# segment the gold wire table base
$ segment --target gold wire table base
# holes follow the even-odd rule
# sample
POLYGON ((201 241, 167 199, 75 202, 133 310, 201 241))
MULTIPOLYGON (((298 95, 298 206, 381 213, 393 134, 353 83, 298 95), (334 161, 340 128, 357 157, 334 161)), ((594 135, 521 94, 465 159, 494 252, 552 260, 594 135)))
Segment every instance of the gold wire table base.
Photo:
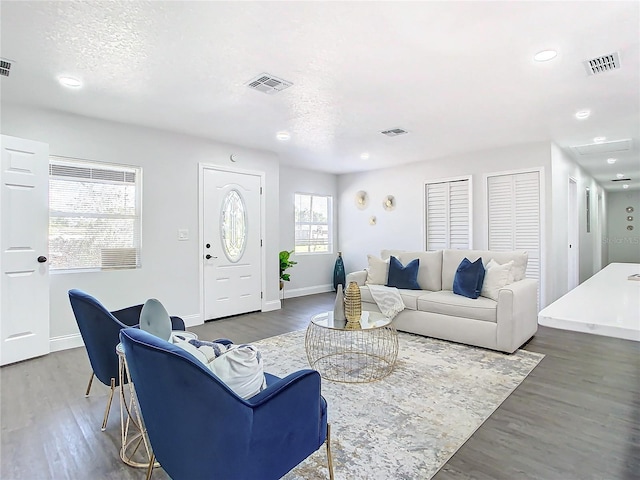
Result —
MULTIPOLYGON (((308 360, 311 367, 319 372, 322 377, 331 381, 347 383, 366 383, 382 379, 391 373, 397 360, 398 346, 397 332, 390 322, 383 326, 372 328, 351 329, 344 326, 340 328, 326 326, 326 322, 314 321, 326 314, 321 314, 314 317, 308 326, 305 338, 305 346, 308 360)), ((370 311, 365 315, 371 315, 370 311)))
MULTIPOLYGON (((134 385, 130 380, 125 356, 123 351, 117 350, 119 361, 120 401, 121 435, 121 442, 120 457, 124 463, 132 467, 139 468, 148 468, 152 453, 151 446, 147 436, 142 417, 137 402, 134 385)), ((155 467, 160 466, 158 462, 155 462, 155 467)))

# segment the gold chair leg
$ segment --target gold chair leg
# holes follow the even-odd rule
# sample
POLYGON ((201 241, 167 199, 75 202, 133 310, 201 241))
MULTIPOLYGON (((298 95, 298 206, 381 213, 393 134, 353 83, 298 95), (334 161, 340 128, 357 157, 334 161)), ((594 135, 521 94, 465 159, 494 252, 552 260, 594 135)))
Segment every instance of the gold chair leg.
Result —
POLYGON ((93 379, 95 374, 92 372, 85 394, 85 397, 88 397, 89 395, 92 384, 93 379))
POLYGON ((326 446, 328 463, 329 475, 330 480, 334 480, 334 476, 333 465, 331 450, 330 445, 330 424, 327 424, 326 446))
POLYGON ((154 469, 155 459, 155 455, 156 454, 152 453, 151 454, 149 465, 147 470, 146 479, 146 480, 150 480, 152 475, 153 467, 154 469))
POLYGON ((111 378, 110 393, 107 404, 101 429, 103 431, 107 430, 106 429, 107 422, 113 397, 115 388, 115 378, 111 378))

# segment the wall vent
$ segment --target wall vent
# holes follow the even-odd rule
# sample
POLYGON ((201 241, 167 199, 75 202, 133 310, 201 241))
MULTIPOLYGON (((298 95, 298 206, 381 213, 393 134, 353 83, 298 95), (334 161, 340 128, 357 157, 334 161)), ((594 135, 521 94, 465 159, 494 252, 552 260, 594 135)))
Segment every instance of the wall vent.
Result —
POLYGON ((12 61, 2 58, 0 58, 0 76, 3 76, 8 77, 10 74, 10 70, 12 66, 12 61))
POLYGON ((409 132, 401 128, 394 128, 392 129, 387 130, 380 132, 383 134, 390 137, 406 134, 409 132))
POLYGON ((632 142, 631 139, 623 139, 614 141, 581 145, 573 146, 569 147, 578 155, 583 156, 599 154, 616 153, 630 151, 632 146, 632 142))
POLYGON ((275 94, 293 85, 293 83, 267 73, 263 73, 243 84, 250 88, 271 95, 275 94))
POLYGON ((594 75, 620 68, 619 52, 615 52, 610 54, 584 61, 583 63, 588 75, 594 75))

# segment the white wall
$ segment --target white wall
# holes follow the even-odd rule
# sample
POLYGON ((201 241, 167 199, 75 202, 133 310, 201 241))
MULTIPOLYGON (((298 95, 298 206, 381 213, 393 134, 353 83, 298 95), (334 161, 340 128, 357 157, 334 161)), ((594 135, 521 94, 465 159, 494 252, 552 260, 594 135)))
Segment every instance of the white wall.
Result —
POLYGON ((605 241, 608 246, 609 256, 608 258, 609 262, 630 263, 640 263, 640 191, 634 191, 630 192, 615 192, 608 195, 607 209, 608 219, 608 229, 605 241), (632 213, 627 213, 625 208, 632 206, 634 210, 632 213), (627 230, 627 225, 631 225, 635 228, 631 231, 627 230), (633 221, 627 221, 627 216, 633 216, 633 221))
MULTIPOLYGON (((542 181, 544 194, 542 209, 551 202, 549 189, 543 187, 550 183, 551 162, 550 147, 547 142, 530 143, 454 156, 368 172, 340 175, 339 180, 339 201, 340 207, 339 236, 340 247, 343 252, 347 272, 364 268, 367 264, 366 254, 370 253, 379 255, 381 249, 387 248, 417 250, 425 250, 424 227, 424 185, 425 181, 472 175, 473 217, 473 248, 480 249, 487 248, 488 240, 486 194, 486 174, 527 169, 543 169, 542 181), (355 204, 355 194, 360 190, 367 191, 370 200, 368 208, 360 211, 355 204), (397 203, 396 209, 389 212, 382 208, 383 197, 390 194, 395 196, 397 203), (371 227, 368 220, 372 216, 377 216, 377 224, 371 227)), ((543 251, 543 270, 548 257, 543 251)), ((546 226, 550 222, 547 215, 546 226)))
POLYGON ((170 314, 182 316, 190 325, 202 322, 200 309, 198 233, 198 163, 202 162, 265 172, 266 224, 266 252, 267 288, 265 294, 267 309, 279 308, 278 256, 280 241, 278 230, 279 220, 279 168, 277 156, 273 153, 218 143, 195 137, 66 114, 2 105, 2 133, 49 143, 50 154, 106 162, 138 165, 143 168, 142 269, 107 272, 52 274, 50 280, 50 316, 52 337, 62 337, 77 334, 78 330, 68 300, 67 291, 72 288, 80 288, 97 297, 109 310, 143 302, 150 297, 160 298, 170 314), (189 229, 189 241, 177 241, 177 229, 189 229), (239 157, 238 163, 230 163, 229 156, 233 153, 239 157))
POLYGON ((551 197, 552 226, 548 234, 549 242, 553 246, 550 250, 550 265, 553 267, 548 269, 549 292, 548 303, 552 302, 568 292, 568 214, 569 178, 575 179, 577 184, 578 200, 577 204, 578 212, 579 235, 578 239, 579 261, 579 282, 581 283, 602 268, 602 263, 598 261, 604 254, 602 250, 602 241, 606 227, 606 218, 598 218, 598 195, 606 202, 606 194, 600 185, 557 146, 552 143, 551 148, 552 176, 551 197), (587 233, 586 206, 586 188, 590 189, 591 230, 587 233))
POLYGON ((333 197, 334 230, 333 234, 334 252, 327 254, 296 254, 291 259, 299 263, 287 271, 291 276, 291 282, 285 282, 285 297, 290 297, 330 291, 333 289, 333 270, 338 250, 338 232, 337 179, 336 175, 285 166, 281 166, 279 178, 280 184, 280 250, 293 250, 295 238, 294 225, 294 193, 309 193, 323 195, 329 195, 333 197))

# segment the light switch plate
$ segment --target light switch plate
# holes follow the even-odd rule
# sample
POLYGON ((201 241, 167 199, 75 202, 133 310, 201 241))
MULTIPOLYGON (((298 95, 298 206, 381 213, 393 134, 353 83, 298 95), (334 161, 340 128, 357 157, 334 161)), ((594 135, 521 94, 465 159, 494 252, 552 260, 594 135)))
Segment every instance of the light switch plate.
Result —
POLYGON ((188 229, 179 229, 178 232, 178 240, 183 241, 188 240, 189 238, 189 233, 188 229))

